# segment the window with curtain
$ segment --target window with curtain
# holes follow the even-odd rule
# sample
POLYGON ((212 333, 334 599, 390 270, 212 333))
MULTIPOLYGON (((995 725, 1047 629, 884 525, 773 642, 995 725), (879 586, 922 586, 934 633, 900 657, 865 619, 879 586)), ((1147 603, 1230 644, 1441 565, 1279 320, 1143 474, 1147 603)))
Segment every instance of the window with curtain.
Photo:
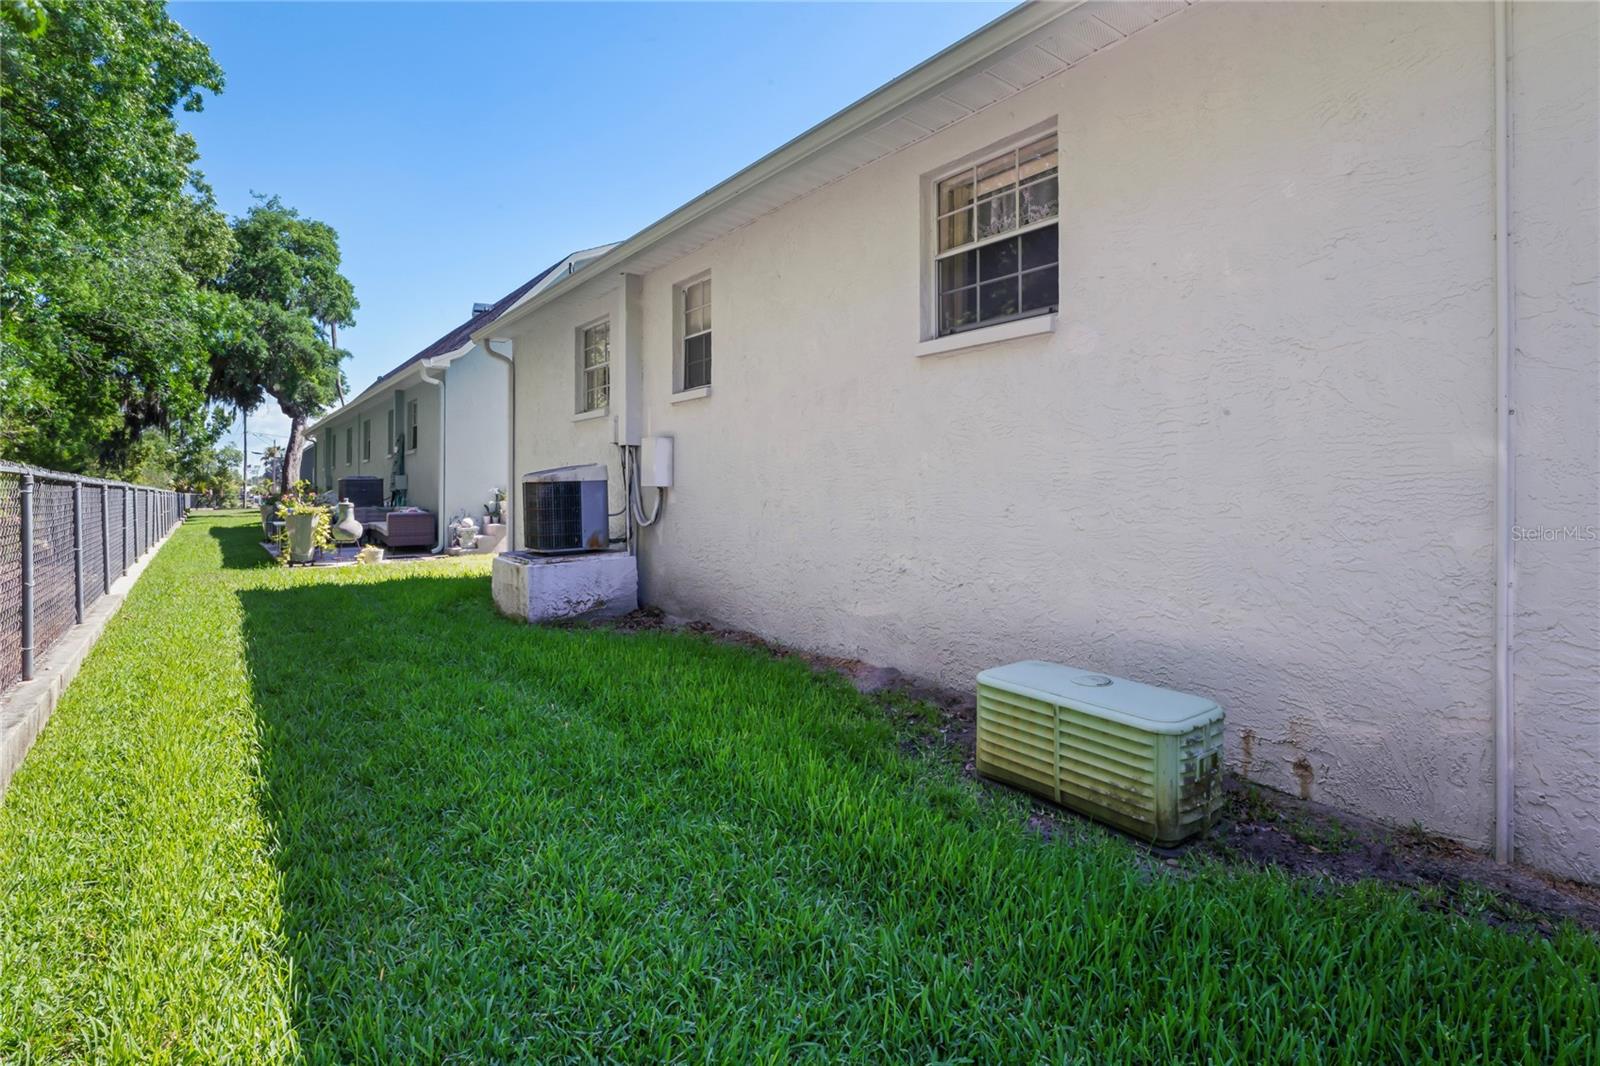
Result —
POLYGON ((709 385, 711 380, 712 336, 711 305, 711 279, 705 278, 685 286, 682 291, 682 319, 681 386, 684 391, 709 385))
POLYGON ((998 154, 937 181, 935 191, 937 248, 934 265, 939 335, 1054 311, 1059 303, 1058 236, 1059 197, 1057 137, 1053 133, 998 154))
POLYGON ((598 323, 583 330, 580 343, 581 377, 580 391, 581 403, 580 412, 602 411, 607 407, 609 398, 609 368, 610 346, 609 321, 598 323))

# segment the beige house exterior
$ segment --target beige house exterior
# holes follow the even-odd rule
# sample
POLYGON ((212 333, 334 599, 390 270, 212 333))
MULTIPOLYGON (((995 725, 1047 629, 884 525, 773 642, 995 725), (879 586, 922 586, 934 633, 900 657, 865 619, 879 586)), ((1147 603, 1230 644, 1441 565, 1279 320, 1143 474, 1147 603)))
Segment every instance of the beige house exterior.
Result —
POLYGON ((1026 658, 1054 660, 1211 696, 1226 709, 1231 768, 1248 778, 1388 822, 1424 828, 1564 876, 1600 881, 1600 368, 1596 194, 1600 35, 1595 4, 1095 3, 1021 7, 600 257, 584 274, 474 331, 474 340, 514 358, 513 469, 607 462, 615 512, 623 508, 618 446, 670 435, 677 464, 657 521, 637 534, 642 601, 802 648, 894 666, 917 678, 965 688, 982 668, 1026 658), (609 335, 607 402, 586 411, 591 329, 609 335), (1048 177, 1034 147, 1054 137, 1056 192, 1014 189, 1048 177), (998 186, 1008 204, 943 226, 998 186), (965 321, 969 262, 978 264, 978 321, 965 321))

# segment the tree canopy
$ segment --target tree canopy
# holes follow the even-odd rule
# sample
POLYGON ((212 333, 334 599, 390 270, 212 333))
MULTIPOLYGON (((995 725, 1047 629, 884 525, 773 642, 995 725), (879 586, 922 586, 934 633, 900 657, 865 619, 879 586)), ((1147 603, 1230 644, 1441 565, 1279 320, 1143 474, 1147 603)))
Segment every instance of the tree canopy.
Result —
POLYGON ((167 15, 163 4, 104 0, 0 0, 0 112, 0 254, 0 456, 66 470, 192 481, 218 465, 213 454, 230 416, 212 403, 251 410, 271 396, 291 419, 290 466, 297 466, 306 420, 333 401, 343 387, 333 329, 352 323, 356 303, 350 282, 341 275, 337 233, 271 196, 229 225, 198 170, 196 144, 176 123, 177 110, 200 110, 206 94, 221 92, 224 77, 206 47, 167 15))
POLYGON ((155 4, 76 0, 5 0, 0 19, 0 111, 0 229, 4 262, 0 289, 0 454, 68 470, 126 472, 141 434, 154 427, 188 436, 205 421, 214 350, 243 324, 230 300, 215 285, 234 258, 234 237, 196 167, 197 146, 175 123, 176 109, 199 110, 205 92, 221 92, 223 75, 207 49, 155 4))
POLYGON ((265 198, 232 225, 236 252, 220 286, 236 303, 238 313, 248 320, 249 328, 231 333, 229 343, 218 348, 212 362, 211 395, 236 406, 251 410, 269 394, 292 421, 281 486, 286 490, 298 472, 307 420, 334 402, 343 385, 340 363, 348 354, 332 344, 331 327, 352 325, 357 304, 351 283, 341 273, 337 233, 328 224, 305 218, 275 197, 265 198))

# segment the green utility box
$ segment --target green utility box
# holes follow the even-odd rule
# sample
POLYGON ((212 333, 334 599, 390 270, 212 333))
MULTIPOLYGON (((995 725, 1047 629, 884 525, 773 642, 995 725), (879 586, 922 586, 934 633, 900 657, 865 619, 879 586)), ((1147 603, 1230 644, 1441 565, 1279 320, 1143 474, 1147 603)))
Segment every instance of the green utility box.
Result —
POLYGON ((1169 846, 1210 827, 1220 809, 1224 712, 1213 700, 1111 676, 1040 661, 1025 661, 984 671, 977 676, 976 768, 980 774, 1022 788, 1156 844, 1169 846))

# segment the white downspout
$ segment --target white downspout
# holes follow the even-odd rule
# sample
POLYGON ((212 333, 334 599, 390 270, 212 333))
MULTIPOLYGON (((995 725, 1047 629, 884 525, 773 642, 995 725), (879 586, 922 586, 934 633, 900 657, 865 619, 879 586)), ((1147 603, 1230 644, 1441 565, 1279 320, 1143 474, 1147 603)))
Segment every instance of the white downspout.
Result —
POLYGON ((1494 135, 1496 336, 1497 386, 1496 525, 1496 596, 1494 677, 1495 695, 1495 812, 1494 851, 1497 862, 1510 863, 1514 855, 1514 805, 1513 598, 1514 589, 1513 526, 1515 519, 1512 383, 1513 327, 1513 299, 1510 246, 1510 177, 1511 133, 1508 106, 1509 82, 1509 6, 1506 0, 1496 0, 1494 7, 1494 135))
POLYGON ((483 346, 490 354, 505 361, 509 369, 509 408, 507 470, 505 488, 507 498, 503 521, 506 527, 505 540, 506 550, 517 550, 515 535, 514 518, 516 509, 515 442, 516 425, 516 366, 514 356, 513 342, 508 338, 484 338, 483 346), (495 345, 505 345, 504 352, 495 345))
POLYGON ((447 483, 446 450, 447 426, 447 407, 446 386, 443 378, 429 378, 429 370, 441 369, 429 360, 423 359, 420 380, 425 383, 437 387, 439 391, 440 424, 439 441, 438 511, 436 523, 438 539, 432 553, 437 554, 444 550, 449 534, 444 513, 447 483))

